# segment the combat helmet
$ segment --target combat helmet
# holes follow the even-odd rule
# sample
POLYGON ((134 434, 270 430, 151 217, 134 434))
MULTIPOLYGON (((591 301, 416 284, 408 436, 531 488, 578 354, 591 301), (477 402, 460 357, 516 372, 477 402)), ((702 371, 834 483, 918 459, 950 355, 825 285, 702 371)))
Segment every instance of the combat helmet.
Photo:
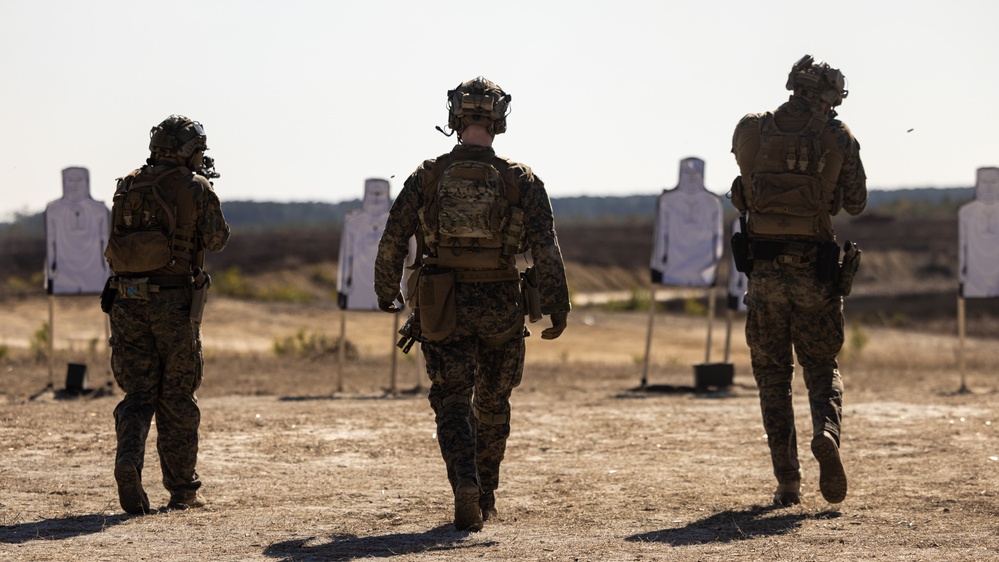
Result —
POLYGON ((506 131, 506 118, 509 113, 509 106, 512 96, 506 93, 496 84, 480 76, 462 83, 455 88, 448 91, 448 108, 449 114, 448 127, 459 133, 466 127, 473 124, 485 127, 490 134, 497 135, 506 131))
POLYGON ((788 76, 786 88, 801 96, 814 101, 820 101, 828 103, 832 107, 839 106, 848 95, 845 78, 841 71, 831 67, 826 63, 806 54, 794 64, 788 76))
POLYGON ((154 158, 160 157, 175 158, 183 162, 190 158, 195 152, 207 150, 206 137, 203 127, 200 123, 181 115, 173 114, 150 130, 150 140, 149 149, 154 158))

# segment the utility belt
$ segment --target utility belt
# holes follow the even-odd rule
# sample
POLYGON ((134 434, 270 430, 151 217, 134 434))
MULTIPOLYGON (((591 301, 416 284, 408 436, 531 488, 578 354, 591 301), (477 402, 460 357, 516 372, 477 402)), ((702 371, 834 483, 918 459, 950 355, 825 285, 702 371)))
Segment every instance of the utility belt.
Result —
POLYGON ((519 271, 515 266, 510 268, 495 270, 455 270, 455 283, 481 283, 511 281, 518 281, 522 278, 519 271))
POLYGON ((820 253, 821 243, 805 242, 787 242, 762 240, 749 242, 749 258, 754 261, 765 261, 802 268, 810 266, 818 262, 820 253))
POLYGON ((426 257, 423 259, 424 267, 421 275, 434 275, 446 273, 453 273, 455 283, 483 283, 509 281, 518 281, 522 278, 519 271, 515 266, 499 269, 476 269, 472 270, 447 268, 442 268, 437 266, 437 259, 432 257, 426 257))
POLYGON ((749 274, 754 270, 754 264, 761 262, 791 267, 798 269, 815 268, 817 276, 821 281, 836 281, 839 276, 839 259, 840 251, 836 242, 804 241, 752 240, 742 232, 736 232, 732 238, 733 257, 738 271, 749 274))
POLYGON ((192 276, 181 276, 118 277, 113 277, 109 280, 108 287, 115 290, 118 298, 127 299, 148 300, 150 294, 168 290, 188 288, 192 285, 194 280, 192 276))

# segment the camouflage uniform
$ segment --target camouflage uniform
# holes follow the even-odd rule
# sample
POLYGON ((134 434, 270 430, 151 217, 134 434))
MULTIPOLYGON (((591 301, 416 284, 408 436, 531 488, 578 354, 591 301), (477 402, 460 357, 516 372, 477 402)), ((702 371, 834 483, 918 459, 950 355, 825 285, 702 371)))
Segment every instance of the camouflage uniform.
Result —
MULTIPOLYGON (((754 259, 745 300, 748 309, 746 336, 751 353, 752 368, 759 390, 764 427, 767 433, 774 473, 779 483, 800 481, 791 386, 794 370, 794 352, 802 367, 812 415, 813 436, 827 432, 840 443, 843 385, 836 358, 844 341, 843 298, 836 293, 835 279, 820 280, 816 267, 818 250, 816 244, 790 238, 785 246, 794 259, 754 259)), ((833 111, 820 138, 828 153, 826 171, 838 164, 840 172, 832 177, 843 209, 853 216, 862 212, 867 202, 866 178, 859 153, 859 144, 845 125, 836 119, 833 111)), ((740 166, 743 184, 748 183, 756 156, 753 143, 759 143, 759 114, 750 114, 742 119, 735 131, 732 147, 740 166)), ((794 131, 803 127, 816 108, 812 101, 796 95, 775 111, 775 119, 781 130, 794 131)), ((744 204, 733 197, 736 207, 745 212, 744 204)))
MULTIPOLYGON (((185 255, 179 254, 173 262, 158 270, 146 272, 114 272, 118 283, 131 278, 147 277, 158 290, 150 292, 147 299, 116 298, 110 312, 112 358, 111 365, 115 379, 125 395, 114 411, 117 440, 116 467, 124 463, 134 466, 140 480, 144 462, 146 438, 154 415, 157 427, 157 445, 164 485, 174 498, 194 493, 202 485, 196 470, 200 413, 195 393, 202 381, 203 365, 200 324, 191 321, 193 251, 185 255)), ((162 198, 175 211, 177 232, 190 232, 197 239, 191 241, 209 251, 221 251, 228 241, 230 230, 222 214, 220 203, 208 179, 172 164, 144 166, 127 176, 135 183, 154 178, 171 168, 176 168, 158 184, 162 198)))
MULTIPOLYGON (((431 385, 429 400, 436 414, 438 440, 453 489, 461 478, 477 479, 482 494, 480 502, 485 507, 490 505, 499 482, 499 470, 510 431, 510 398, 512 389, 521 383, 525 352, 524 304, 519 281, 456 283, 456 328, 445 340, 422 343, 431 385)), ((397 295, 410 236, 422 236, 418 213, 424 206, 427 177, 433 178, 453 160, 480 159, 496 163, 498 169, 507 170, 503 181, 518 188, 524 215, 525 239, 539 274, 542 312, 548 314, 569 310, 570 306, 564 268, 556 235, 550 202, 542 182, 528 167, 497 157, 491 147, 457 145, 450 153, 425 162, 408 178, 393 205, 379 247, 375 275, 375 289, 380 300, 390 301, 397 295)), ((508 266, 515 263, 513 255, 503 258, 508 266)))

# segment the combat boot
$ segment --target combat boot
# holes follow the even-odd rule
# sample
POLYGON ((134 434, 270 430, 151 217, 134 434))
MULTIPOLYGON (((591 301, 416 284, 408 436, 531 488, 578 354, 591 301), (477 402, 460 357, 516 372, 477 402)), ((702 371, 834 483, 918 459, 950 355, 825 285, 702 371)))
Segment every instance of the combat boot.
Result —
POLYGON ((473 478, 464 477, 460 479, 458 484, 455 488, 454 495, 455 506, 454 511, 454 524, 457 531, 478 531, 482 529, 483 521, 481 509, 479 504, 480 494, 478 485, 473 478))
POLYGON ((167 505, 167 509, 172 509, 183 510, 191 508, 201 508, 205 506, 206 502, 201 494, 196 490, 182 490, 184 491, 173 492, 167 505))
POLYGON ((788 482, 778 483, 774 496, 774 505, 782 507, 801 504, 800 489, 800 479, 788 482))
POLYGON ((120 505, 125 512, 135 515, 142 515, 151 512, 148 497, 141 484, 141 478, 136 467, 127 461, 121 461, 115 464, 114 474, 117 486, 120 505))
POLYGON ((483 522, 494 519, 499 515, 495 506, 495 497, 493 492, 483 492, 480 496, 479 501, 483 522))
POLYGON ((813 454, 819 464, 820 474, 819 484, 822 495, 829 503, 841 503, 847 495, 847 478, 840 457, 838 444, 833 436, 826 430, 812 438, 811 449, 813 454))

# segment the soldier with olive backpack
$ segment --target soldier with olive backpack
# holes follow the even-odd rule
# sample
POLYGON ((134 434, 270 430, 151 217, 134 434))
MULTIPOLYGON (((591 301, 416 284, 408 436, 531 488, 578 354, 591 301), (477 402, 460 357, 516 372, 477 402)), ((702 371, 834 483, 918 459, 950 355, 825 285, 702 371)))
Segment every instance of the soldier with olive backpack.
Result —
POLYGON ((853 216, 863 211, 867 201, 866 177, 859 153, 859 144, 832 108, 838 106, 848 94, 842 72, 807 55, 793 65, 785 87, 793 92, 789 100, 773 112, 746 115, 735 129, 732 149, 742 174, 732 183, 732 203, 743 215, 742 232, 732 237, 733 254, 739 270, 748 274, 746 339, 749 345, 777 487, 773 503, 783 506, 800 503, 801 469, 798 461, 791 391, 795 355, 803 370, 812 416, 811 450, 820 464, 819 489, 829 503, 843 502, 847 492, 847 479, 840 456, 843 384, 836 359, 844 341, 842 304, 860 253, 848 242, 845 275, 840 275, 839 253, 831 218, 843 209, 853 216))
POLYGON ((481 77, 463 83, 448 93, 449 127, 458 134, 459 144, 448 153, 424 162, 407 180, 393 205, 380 243, 375 269, 375 287, 381 310, 397 313, 405 300, 415 308, 400 343, 421 341, 431 383, 429 400, 435 412, 438 440, 454 496, 454 525, 459 530, 480 530, 484 521, 497 518, 495 493, 510 427, 510 395, 521 380, 524 370, 526 294, 536 297, 532 322, 545 313, 553 324, 542 332, 542 339, 556 339, 565 328, 570 307, 566 280, 549 199, 542 182, 529 167, 495 155, 492 145, 495 135, 505 132, 510 96, 495 84, 481 77), (419 249, 411 286, 404 300, 398 288, 411 236, 416 236, 419 249), (535 266, 522 278, 516 255, 529 251, 535 266))
POLYGON ((157 448, 165 487, 170 495, 166 508, 179 509, 204 506, 200 479, 196 471, 200 412, 195 395, 203 376, 200 317, 209 278, 203 271, 203 250, 218 252, 226 246, 230 232, 209 178, 216 177, 211 160, 205 156, 206 136, 200 123, 173 114, 150 131, 150 156, 144 166, 119 179, 113 201, 111 231, 105 254, 113 274, 102 295, 102 307, 111 317, 111 365, 115 380, 126 394, 114 410, 117 445, 114 471, 121 508, 134 515, 151 512, 151 505, 142 483, 146 438, 154 417, 157 425, 157 448))

